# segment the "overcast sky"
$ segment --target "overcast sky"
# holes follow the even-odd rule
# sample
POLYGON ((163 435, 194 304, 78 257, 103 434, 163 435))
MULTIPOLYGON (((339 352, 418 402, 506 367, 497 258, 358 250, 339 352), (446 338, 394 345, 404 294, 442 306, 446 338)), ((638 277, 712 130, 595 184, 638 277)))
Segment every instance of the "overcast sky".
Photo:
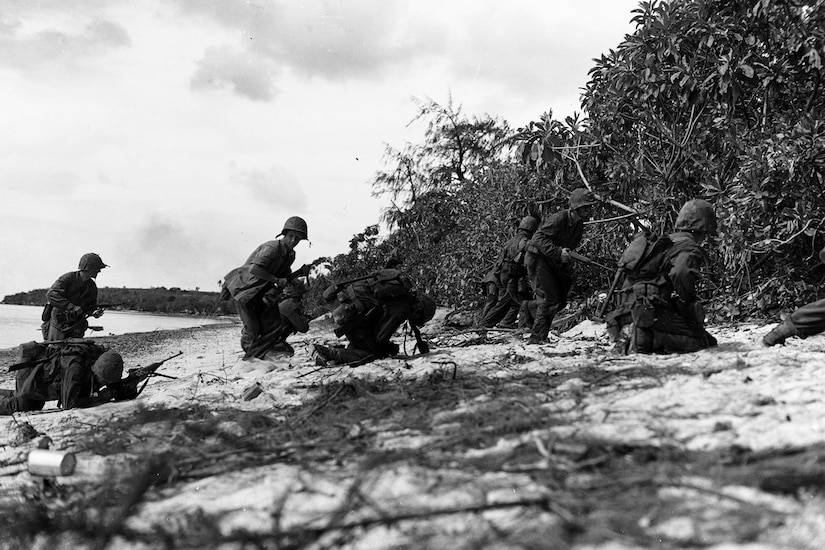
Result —
POLYGON ((407 126, 416 112, 411 96, 446 103, 449 93, 467 114, 499 116, 515 129, 551 109, 558 118, 580 111, 579 96, 594 58, 616 45, 632 30, 629 20, 638 0, 382 0, 310 1, 172 0, 0 0, 0 209, 0 296, 48 286, 61 274, 75 269, 82 253, 96 251, 109 266, 98 276, 98 286, 217 288, 217 282, 259 244, 275 237, 290 214, 307 219, 311 242, 298 245, 296 266, 320 256, 346 252, 350 237, 376 221, 385 202, 371 197, 370 179, 380 165, 385 143, 400 148, 421 131, 407 126))

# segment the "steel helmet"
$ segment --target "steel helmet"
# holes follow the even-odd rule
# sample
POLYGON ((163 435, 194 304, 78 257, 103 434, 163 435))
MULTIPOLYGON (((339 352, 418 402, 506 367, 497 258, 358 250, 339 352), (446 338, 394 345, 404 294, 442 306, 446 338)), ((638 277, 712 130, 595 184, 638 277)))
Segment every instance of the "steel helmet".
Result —
POLYGON ((422 292, 416 292, 416 297, 414 306, 409 321, 419 327, 423 325, 434 317, 436 309, 435 301, 428 295, 422 292))
POLYGON ((569 200, 571 209, 576 209, 582 207, 596 204, 598 202, 592 192, 585 188, 577 188, 572 191, 569 200))
POLYGON ((104 385, 119 381, 121 378, 123 370, 123 360, 121 355, 113 351, 109 350, 99 356, 92 366, 92 371, 102 384, 104 385))
POLYGON ((86 253, 80 258, 78 270, 83 271, 99 271, 107 266, 98 254, 94 253, 86 253))
POLYGON ((530 233, 534 233, 538 228, 538 220, 532 216, 529 215, 522 218, 518 227, 519 230, 525 230, 530 233))
POLYGON ((302 218, 297 216, 293 216, 287 219, 281 232, 281 234, 286 234, 286 231, 292 231, 298 234, 300 238, 305 240, 308 239, 308 230, 306 221, 302 218))
POLYGON ((708 235, 714 235, 717 231, 717 219, 712 205, 707 201, 700 199, 693 199, 686 202, 679 211, 674 227, 676 231, 695 232, 703 232, 708 235))

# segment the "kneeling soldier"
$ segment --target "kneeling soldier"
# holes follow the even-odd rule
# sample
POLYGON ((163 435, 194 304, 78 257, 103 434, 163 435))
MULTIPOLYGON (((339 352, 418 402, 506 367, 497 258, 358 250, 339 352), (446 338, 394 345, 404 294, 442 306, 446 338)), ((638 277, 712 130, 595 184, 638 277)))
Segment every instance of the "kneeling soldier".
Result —
POLYGON ((626 271, 626 278, 621 291, 622 303, 608 318, 607 330, 616 343, 615 352, 620 353, 688 352, 715 346, 718 342, 704 329, 704 308, 696 293, 696 286, 701 268, 708 260, 701 246, 708 236, 715 234, 717 223, 712 206, 706 200, 689 200, 679 212, 675 224, 675 232, 652 241, 643 235, 638 237, 628 246, 619 263, 626 271))
POLYGON ((433 317, 436 309, 435 302, 427 294, 412 289, 409 281, 400 271, 393 269, 383 269, 371 275, 345 285, 334 285, 327 290, 325 297, 334 303, 333 317, 336 324, 335 334, 339 337, 346 336, 349 342, 347 348, 333 348, 321 345, 315 345, 316 364, 322 365, 331 363, 356 366, 399 353, 399 347, 390 340, 392 336, 407 320, 416 338, 418 349, 423 353, 429 352, 429 346, 422 339, 418 329, 433 317))

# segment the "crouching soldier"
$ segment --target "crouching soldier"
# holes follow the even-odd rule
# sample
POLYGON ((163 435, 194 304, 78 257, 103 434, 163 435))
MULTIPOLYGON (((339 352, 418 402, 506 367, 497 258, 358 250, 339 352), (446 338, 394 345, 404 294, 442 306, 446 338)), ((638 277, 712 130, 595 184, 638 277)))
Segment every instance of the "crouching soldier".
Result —
POLYGON ((484 328, 491 328, 497 325, 501 328, 516 328, 517 315, 524 301, 533 297, 530 289, 524 258, 528 242, 538 228, 539 222, 533 216, 525 216, 521 221, 515 236, 510 239, 505 243, 497 268, 493 272, 493 281, 497 286, 496 294, 497 300, 492 306, 485 307, 481 324, 484 328))
POLYGON ((345 336, 349 343, 346 348, 330 347, 315 344, 314 354, 318 365, 325 365, 330 363, 356 366, 399 353, 399 346, 390 340, 393 335, 407 320, 415 336, 418 349, 423 353, 429 352, 429 345, 422 339, 419 328, 434 317, 436 307, 434 301, 425 293, 412 289, 409 281, 400 271, 393 269, 383 269, 366 277, 329 287, 325 293, 325 298, 334 303, 333 318, 336 324, 335 333, 338 337, 345 336))
POLYGON ((9 369, 16 370, 16 390, 0 390, 0 415, 9 415, 19 412, 39 410, 43 408, 46 401, 57 400, 58 407, 65 409, 94 406, 114 400, 133 399, 138 395, 137 384, 127 383, 127 379, 121 380, 123 369, 123 361, 120 355, 88 340, 76 339, 67 339, 63 344, 47 346, 33 342, 20 345, 20 362, 9 369))
POLYGON ((690 352, 714 346, 718 343, 704 328, 704 309, 696 290, 701 268, 707 261, 707 256, 701 246, 708 236, 715 234, 717 223, 713 208, 707 201, 696 199, 685 203, 677 216, 674 233, 653 240, 642 234, 634 239, 620 258, 619 267, 625 271, 625 279, 620 293, 621 302, 618 308, 608 316, 607 331, 616 343, 614 351, 618 353, 690 352))
MULTIPOLYGON (((825 298, 802 306, 786 316, 783 322, 773 329, 763 337, 763 342, 767 347, 785 343, 786 339, 790 337, 798 337, 802 339, 825 332, 825 298)), ((825 247, 819 253, 820 261, 825 265, 825 247)))
POLYGON ((281 320, 278 307, 281 293, 288 283, 300 276, 306 276, 312 267, 306 264, 294 272, 290 271, 295 258, 295 247, 303 240, 309 239, 306 221, 299 217, 294 216, 287 219, 280 234, 274 240, 266 242, 257 247, 248 258, 243 266, 234 269, 225 276, 221 295, 222 299, 234 299, 238 315, 243 324, 240 344, 245 353, 244 360, 267 353, 262 342, 255 342, 262 336, 276 329, 281 320))
POLYGON ((527 246, 525 260, 531 284, 536 296, 536 312, 528 344, 539 344, 547 342, 553 320, 557 312, 565 308, 573 280, 570 251, 581 245, 585 221, 590 220, 593 205, 597 203, 595 196, 589 191, 583 188, 573 190, 569 198, 570 208, 556 213, 545 220, 535 233, 527 246))

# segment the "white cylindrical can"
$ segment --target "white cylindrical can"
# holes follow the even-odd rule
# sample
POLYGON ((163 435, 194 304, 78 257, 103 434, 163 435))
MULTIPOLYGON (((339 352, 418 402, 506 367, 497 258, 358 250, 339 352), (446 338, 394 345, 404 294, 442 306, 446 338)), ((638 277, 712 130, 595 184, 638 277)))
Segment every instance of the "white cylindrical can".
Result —
POLYGON ((56 451, 44 449, 34 449, 29 452, 28 459, 28 469, 30 474, 44 477, 63 476, 71 475, 75 471, 76 459, 74 453, 62 451, 56 451))

